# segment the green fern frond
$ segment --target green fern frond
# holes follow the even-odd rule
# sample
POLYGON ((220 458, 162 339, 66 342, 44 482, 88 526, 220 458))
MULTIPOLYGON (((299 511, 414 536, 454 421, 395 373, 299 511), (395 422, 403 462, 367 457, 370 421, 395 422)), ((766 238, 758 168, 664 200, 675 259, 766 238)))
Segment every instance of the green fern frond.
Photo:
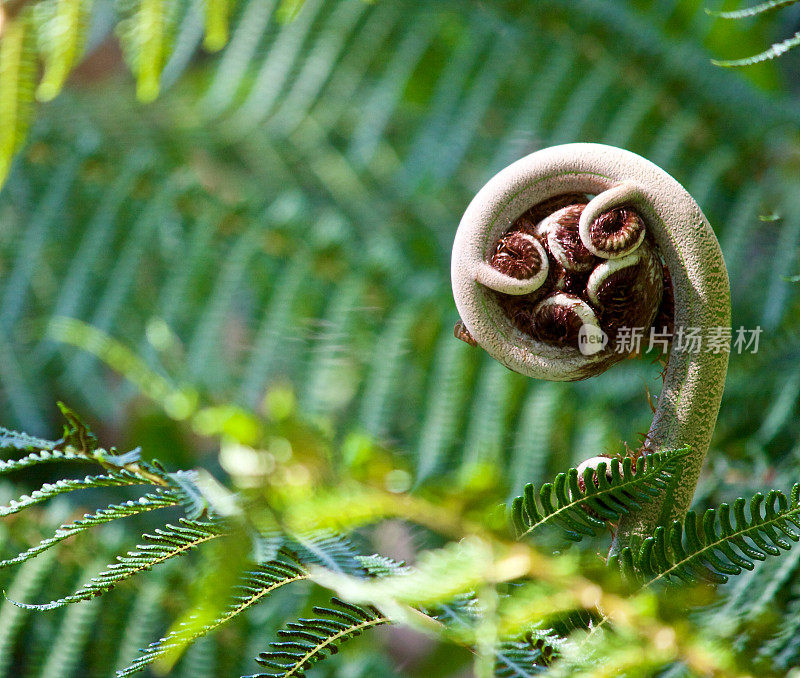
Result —
POLYGON ((5 460, 0 460, 0 475, 29 468, 41 464, 65 461, 93 462, 93 459, 81 453, 76 453, 71 451, 51 450, 46 449, 37 452, 33 452, 19 459, 5 460))
POLYGON ((4 183, 10 169, 14 154, 24 141, 33 111, 34 88, 37 69, 35 45, 36 41, 35 30, 30 7, 23 7, 16 16, 6 16, 3 24, 2 39, 0 43, 0 186, 4 183))
POLYGON ((496 651, 494 674, 497 678, 528 678, 545 672, 557 654, 563 643, 559 638, 550 631, 532 630, 517 639, 504 641, 499 644, 496 651))
POLYGON ((356 551, 351 542, 345 535, 328 530, 322 530, 300 535, 294 533, 286 544, 285 549, 289 551, 297 561, 310 565, 318 565, 334 571, 352 574, 362 572, 362 565, 356 551))
POLYGON ((256 660, 259 664, 276 672, 255 674, 246 678, 288 678, 292 676, 303 678, 306 671, 319 661, 337 652, 340 645, 367 630, 391 621, 374 607, 353 605, 334 597, 329 607, 314 606, 313 611, 319 616, 311 618, 301 618, 296 622, 287 623, 288 628, 277 631, 282 640, 269 643, 272 649, 259 654, 256 660))
POLYGON ((584 471, 582 479, 585 487, 580 487, 577 468, 557 475, 553 483, 546 483, 537 491, 533 484, 526 485, 522 496, 516 497, 511 503, 511 517, 520 539, 543 525, 552 524, 558 526, 570 541, 579 541, 585 536, 592 536, 610 520, 615 521, 628 511, 637 509, 658 494, 680 468, 681 459, 689 453, 688 447, 676 450, 641 456, 636 461, 635 469, 631 458, 622 459, 621 466, 613 461, 608 465, 600 464, 596 470, 589 468, 584 471))
POLYGON ((799 0, 768 0, 757 5, 733 11, 717 11, 706 8, 706 13, 712 16, 727 19, 738 19, 750 17, 776 10, 795 4, 799 0))
POLYGON ((40 55, 44 63, 44 71, 35 96, 41 101, 49 101, 59 93, 71 70, 81 56, 90 18, 91 0, 47 0, 37 4, 35 10, 39 33, 38 37, 40 55))
POLYGON ((780 56, 792 49, 800 45, 800 30, 793 35, 793 36, 782 41, 774 44, 766 50, 754 56, 736 60, 712 60, 712 64, 723 67, 740 67, 747 66, 770 60, 780 56))
POLYGON ((14 431, 0 427, 0 449, 9 449, 26 450, 30 449, 47 450, 52 450, 57 446, 56 442, 51 441, 39 438, 20 432, 14 431))
POLYGON ((159 95, 161 74, 171 51, 173 35, 180 3, 167 0, 127 0, 124 12, 126 16, 118 25, 117 32, 127 61, 136 78, 138 98, 144 102, 152 102, 159 95))
POLYGON ((117 561, 77 590, 74 594, 43 604, 29 604, 15 601, 16 605, 28 609, 48 610, 93 598, 112 589, 122 582, 134 576, 174 557, 188 553, 204 543, 224 535, 218 523, 194 521, 182 517, 177 525, 168 524, 163 528, 156 529, 153 534, 142 535, 147 543, 137 546, 137 550, 128 552, 125 556, 117 556, 117 561))
POLYGON ((731 505, 724 503, 717 509, 707 509, 700 520, 694 511, 688 512, 683 522, 675 521, 669 529, 659 525, 652 536, 644 540, 636 552, 628 546, 608 562, 621 568, 625 576, 648 586, 659 581, 695 583, 700 582, 725 583, 729 576, 753 569, 755 560, 764 561, 768 555, 777 556, 791 548, 793 542, 800 541, 800 483, 794 485, 788 498, 783 492, 772 490, 765 496, 757 492, 749 502, 749 519, 745 509, 748 502, 740 497, 731 505))
POLYGON ((205 36, 203 46, 210 51, 218 51, 228 42, 229 21, 231 10, 231 0, 205 0, 205 10, 204 14, 205 32, 205 36))
POLYGON ((278 589, 288 584, 306 579, 308 575, 306 571, 297 565, 284 561, 272 561, 244 573, 241 582, 237 587, 238 592, 228 607, 212 621, 198 627, 191 624, 191 620, 176 630, 150 645, 127 667, 117 672, 118 678, 132 675, 170 651, 182 648, 213 631, 248 609, 278 589))
POLYGON ((56 564, 55 551, 46 554, 42 557, 26 563, 16 571, 14 578, 4 594, 8 597, 0 606, 0 678, 6 678, 13 659, 13 650, 17 635, 21 630, 29 613, 10 602, 15 599, 28 597, 37 593, 56 564))
POLYGON ((14 557, 0 561, 0 569, 29 560, 50 548, 76 534, 98 525, 145 512, 173 506, 179 503, 179 497, 172 491, 159 491, 155 493, 147 494, 135 500, 130 500, 120 504, 114 504, 90 514, 85 514, 83 518, 68 524, 60 526, 53 535, 14 557))
POLYGON ((150 484, 149 481, 134 473, 123 469, 100 475, 88 475, 82 479, 65 479, 59 480, 54 483, 44 483, 40 489, 34 491, 29 495, 23 495, 17 499, 12 501, 6 506, 0 506, 0 517, 4 517, 18 512, 38 503, 59 495, 81 489, 104 487, 114 487, 150 484))

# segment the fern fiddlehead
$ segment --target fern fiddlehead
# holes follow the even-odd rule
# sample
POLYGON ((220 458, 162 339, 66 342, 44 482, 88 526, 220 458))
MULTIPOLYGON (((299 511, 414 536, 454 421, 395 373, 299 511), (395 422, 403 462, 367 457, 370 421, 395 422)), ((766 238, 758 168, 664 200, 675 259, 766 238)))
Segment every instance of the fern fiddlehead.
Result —
POLYGON ((622 518, 617 533, 618 548, 625 545, 632 535, 648 535, 657 527, 682 516, 688 508, 716 422, 727 369, 730 331, 730 294, 726 269, 716 237, 698 205, 675 179, 642 157, 611 146, 577 143, 540 150, 506 167, 482 188, 466 210, 455 237, 451 271, 454 297, 463 325, 456 328, 458 337, 475 342, 507 367, 530 377, 564 381, 596 376, 637 348, 631 337, 648 338, 648 332, 661 330, 664 337, 699 333, 701 337, 717 336, 716 350, 698 350, 695 342, 673 342, 661 395, 643 447, 645 452, 660 452, 687 446, 693 451, 664 492, 643 507, 622 518))

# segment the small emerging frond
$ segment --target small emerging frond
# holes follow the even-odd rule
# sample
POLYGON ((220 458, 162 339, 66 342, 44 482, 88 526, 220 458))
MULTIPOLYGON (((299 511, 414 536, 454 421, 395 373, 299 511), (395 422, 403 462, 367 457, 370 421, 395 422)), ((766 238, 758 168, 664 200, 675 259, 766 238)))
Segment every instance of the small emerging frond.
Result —
POLYGON ((789 497, 777 490, 770 491, 766 496, 757 492, 749 502, 749 519, 745 509, 748 502, 740 497, 731 505, 724 503, 717 509, 707 509, 700 519, 694 511, 688 512, 683 522, 676 521, 667 529, 662 526, 657 527, 652 537, 646 538, 636 552, 628 546, 610 560, 611 564, 620 566, 624 574, 644 585, 650 585, 658 581, 669 581, 725 583, 730 575, 739 575, 743 569, 752 570, 756 560, 763 561, 767 555, 777 556, 791 548, 793 542, 800 541, 800 482, 793 487, 789 497))
POLYGON ((237 586, 238 592, 228 607, 212 621, 198 626, 191 624, 191 620, 176 630, 147 647, 129 666, 117 672, 118 678, 132 675, 170 651, 180 649, 213 631, 256 604, 282 586, 308 578, 307 572, 296 565, 285 561, 274 561, 257 567, 244 573, 241 583, 237 586))
POLYGON ((792 5, 800 0, 768 0, 759 4, 741 9, 730 11, 717 11, 706 8, 706 13, 713 16, 726 19, 738 19, 750 17, 776 10, 792 5))
POLYGON ((522 495, 512 500, 511 517, 520 539, 545 524, 553 524, 559 527, 571 541, 579 541, 585 536, 592 536, 609 521, 616 521, 625 513, 639 508, 666 487, 671 477, 679 470, 681 461, 688 453, 688 447, 677 450, 641 456, 637 459, 635 469, 631 458, 622 459, 621 466, 609 458, 610 465, 600 464, 596 470, 587 468, 579 480, 577 468, 557 475, 553 483, 546 483, 537 491, 533 484, 526 485, 522 495))
POLYGON ((29 495, 23 495, 19 498, 11 501, 9 505, 0 507, 0 517, 11 515, 36 504, 56 496, 76 490, 101 487, 115 487, 148 484, 149 481, 132 472, 123 469, 100 475, 89 475, 81 479, 65 479, 59 480, 54 483, 44 483, 40 489, 36 490, 29 495))
POLYGON ((58 528, 53 536, 43 540, 34 546, 14 557, 0 561, 0 568, 27 561, 59 543, 76 534, 95 526, 140 513, 176 505, 179 501, 178 496, 168 491, 160 491, 156 493, 147 494, 135 500, 127 501, 121 504, 114 504, 90 514, 85 514, 83 518, 58 528))
POLYGON ((181 517, 179 525, 168 525, 163 529, 156 529, 154 534, 143 534, 148 543, 137 546, 137 550, 128 552, 125 556, 117 556, 117 561, 77 590, 74 594, 43 604, 30 604, 15 602, 18 606, 30 609, 52 609, 93 598, 112 589, 122 582, 165 561, 193 550, 201 544, 223 535, 218 523, 192 521, 181 517))
POLYGON ((293 676, 303 678, 306 671, 319 661, 339 651, 338 647, 346 641, 359 635, 365 630, 387 623, 391 621, 374 607, 354 605, 333 597, 329 607, 314 607, 313 610, 317 616, 312 618, 301 618, 296 622, 287 623, 288 628, 277 631, 282 640, 270 643, 271 649, 258 655, 255 661, 274 672, 257 674, 246 678, 289 678, 293 676))
POLYGON ((711 60, 715 65, 723 67, 739 67, 751 65, 777 58, 792 49, 800 45, 800 30, 791 37, 783 41, 774 44, 765 51, 753 56, 735 60, 711 60))

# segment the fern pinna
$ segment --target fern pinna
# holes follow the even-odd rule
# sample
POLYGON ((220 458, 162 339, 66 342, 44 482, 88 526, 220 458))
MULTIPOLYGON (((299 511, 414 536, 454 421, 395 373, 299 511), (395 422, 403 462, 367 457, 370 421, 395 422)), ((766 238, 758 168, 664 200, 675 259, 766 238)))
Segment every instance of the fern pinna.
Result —
POLYGON ((611 458, 594 468, 586 468, 580 476, 578 470, 574 468, 557 475, 553 482, 543 484, 537 493, 534 484, 525 485, 523 496, 516 497, 511 503, 511 516, 520 539, 540 527, 550 524, 558 526, 566 538, 572 541, 579 541, 585 536, 593 536, 610 521, 618 521, 623 514, 638 508, 665 488, 689 450, 685 449, 639 456, 635 461, 628 456, 619 462, 611 458))
POLYGON ((668 527, 660 526, 635 549, 627 547, 610 559, 611 565, 618 565, 629 579, 648 585, 668 581, 725 583, 729 577, 754 568, 754 561, 764 561, 768 555, 779 556, 800 540, 800 483, 794 485, 788 498, 783 492, 772 490, 766 496, 757 492, 749 502, 749 518, 746 498, 737 498, 732 505, 723 502, 717 509, 707 509, 700 519, 694 511, 688 512, 683 521, 675 521, 668 527))
POLYGON ((359 635, 365 630, 390 622, 389 618, 385 616, 376 608, 353 605, 334 597, 326 607, 316 606, 312 609, 317 616, 312 618, 301 618, 296 622, 290 622, 285 629, 278 631, 281 640, 270 643, 271 649, 260 654, 255 661, 274 672, 255 674, 246 678, 274 678, 294 676, 304 677, 306 670, 325 657, 326 653, 335 654, 340 644, 359 635))

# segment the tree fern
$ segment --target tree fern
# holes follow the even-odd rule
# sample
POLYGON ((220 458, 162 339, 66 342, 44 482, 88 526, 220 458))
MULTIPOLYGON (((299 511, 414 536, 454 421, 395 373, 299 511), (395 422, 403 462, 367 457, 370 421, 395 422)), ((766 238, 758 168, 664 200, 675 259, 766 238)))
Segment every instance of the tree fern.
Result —
POLYGON ((367 630, 390 622, 377 608, 353 605, 334 597, 328 607, 315 606, 313 610, 317 616, 310 618, 301 618, 296 622, 290 622, 285 629, 278 632, 281 640, 270 643, 271 650, 262 652, 255 660, 260 664, 272 672, 255 674, 246 678, 288 678, 292 676, 304 677, 307 670, 320 660, 338 651, 340 645, 367 630))
POLYGON ((609 521, 618 520, 623 514, 647 501, 668 485, 670 478, 680 467, 680 460, 689 453, 686 449, 640 456, 634 467, 632 458, 624 458, 620 465, 610 458, 608 466, 602 462, 596 470, 588 468, 583 472, 581 489, 576 468, 558 475, 553 483, 546 483, 539 489, 538 496, 534 484, 526 485, 523 495, 515 498, 511 505, 511 517, 520 538, 528 535, 542 525, 553 524, 559 527, 566 537, 572 541, 580 541, 583 536, 592 536, 609 521))
POLYGON ((747 501, 741 497, 731 505, 723 504, 717 509, 707 509, 700 520, 694 511, 688 512, 683 522, 676 521, 668 528, 661 526, 656 529, 653 536, 645 539, 637 551, 627 548, 610 562, 620 566, 626 575, 643 584, 650 585, 660 581, 706 582, 723 583, 731 576, 753 568, 755 560, 764 560, 768 555, 778 556, 800 540, 800 484, 795 484, 789 497, 780 491, 772 490, 765 496, 757 492, 749 502, 749 518, 746 511, 747 501))

